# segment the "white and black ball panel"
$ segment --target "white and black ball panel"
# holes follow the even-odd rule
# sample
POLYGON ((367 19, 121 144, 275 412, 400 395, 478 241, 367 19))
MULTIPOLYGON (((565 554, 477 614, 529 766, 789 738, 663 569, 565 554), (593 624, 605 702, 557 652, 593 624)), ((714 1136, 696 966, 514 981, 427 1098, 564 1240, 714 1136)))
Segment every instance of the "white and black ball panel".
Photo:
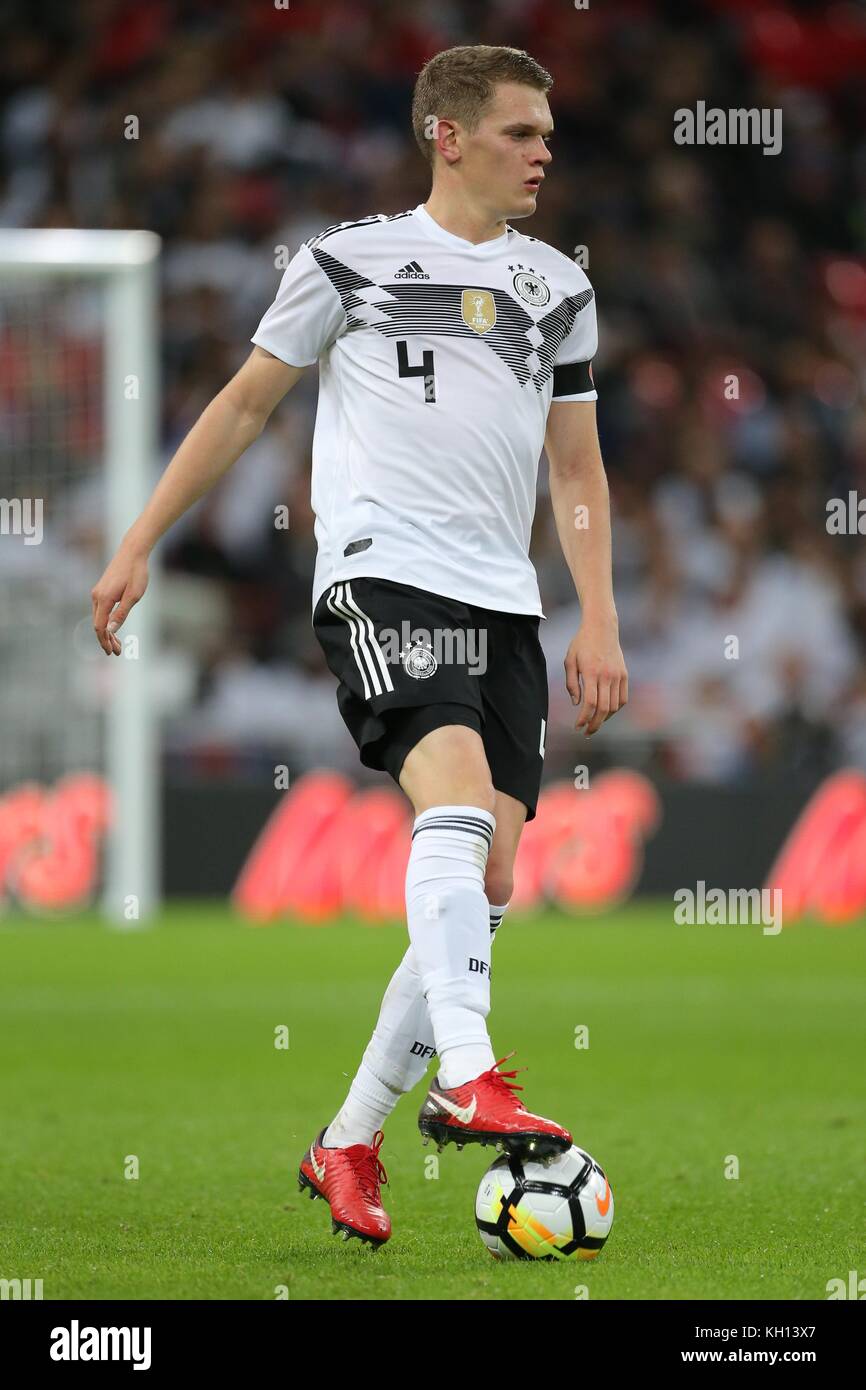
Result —
POLYGON ((593 1259, 607 1239, 613 1220, 613 1197, 603 1169, 583 1150, 575 1146, 546 1163, 505 1154, 492 1164, 480 1182, 476 1200, 476 1223, 483 1243, 494 1258, 543 1259, 593 1259))

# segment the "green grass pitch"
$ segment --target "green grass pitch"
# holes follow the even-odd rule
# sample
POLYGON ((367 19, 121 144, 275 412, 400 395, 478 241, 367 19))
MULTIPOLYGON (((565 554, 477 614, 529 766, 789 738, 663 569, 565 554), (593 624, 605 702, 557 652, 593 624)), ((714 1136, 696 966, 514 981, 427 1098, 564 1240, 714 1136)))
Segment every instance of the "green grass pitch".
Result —
POLYGON ((824 1299, 828 1279, 866 1273, 863 1066, 866 1013, 863 1006, 864 926, 796 925, 774 937, 748 926, 676 926, 670 903, 635 903, 605 917, 574 921, 554 913, 506 918, 494 945, 491 1033, 497 1058, 513 1048, 527 1105, 566 1124, 609 1173, 617 1213, 608 1243, 595 1263, 495 1263, 483 1248, 474 1226, 473 1197, 492 1150, 446 1148, 434 1178, 415 1125, 424 1085, 402 1099, 389 1122, 381 1155, 391 1182, 383 1190, 395 1233, 379 1252, 331 1235, 329 1211, 297 1191, 297 1165, 310 1139, 336 1113, 371 1031, 384 988, 407 943, 405 927, 243 927, 222 904, 171 905, 152 929, 118 933, 89 918, 51 924, 9 916, 0 922, 0 1165, 0 1278, 42 1278, 45 1299, 273 1299, 284 1285, 291 1299, 573 1299, 582 1285, 593 1299, 824 1299), (589 1028, 589 1048, 574 1048, 576 1026, 589 1028), (288 1050, 273 1046, 278 1026, 289 1027, 288 1050), (128 1154, 138 1157, 139 1178, 123 1176, 128 1154), (739 1179, 724 1177, 729 1155, 739 1161, 739 1179))

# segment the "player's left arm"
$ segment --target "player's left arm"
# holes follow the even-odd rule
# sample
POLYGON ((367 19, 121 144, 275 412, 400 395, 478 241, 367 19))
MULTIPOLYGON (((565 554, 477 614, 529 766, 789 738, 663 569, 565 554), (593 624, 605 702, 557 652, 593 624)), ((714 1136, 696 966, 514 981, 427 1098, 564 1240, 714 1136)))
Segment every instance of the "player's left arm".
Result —
POLYGON ((597 434, 595 401, 551 401, 544 441, 549 462, 550 493, 558 535, 581 605, 581 626, 569 645, 564 664, 567 688, 574 704, 580 704, 575 728, 584 728, 587 736, 596 732, 602 723, 626 704, 628 696, 628 678, 619 640, 618 620, 613 593, 609 492, 597 434))

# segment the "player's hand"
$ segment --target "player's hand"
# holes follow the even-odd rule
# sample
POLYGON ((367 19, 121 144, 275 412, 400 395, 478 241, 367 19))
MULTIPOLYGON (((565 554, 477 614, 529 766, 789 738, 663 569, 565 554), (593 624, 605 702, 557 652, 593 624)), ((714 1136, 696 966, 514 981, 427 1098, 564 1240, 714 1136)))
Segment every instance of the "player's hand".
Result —
POLYGON ((120 655, 122 647, 115 633, 125 620, 134 604, 143 596, 148 583, 147 553, 126 549, 122 545, 91 592, 92 604, 93 626, 98 642, 107 655, 120 655))
POLYGON ((602 619, 584 618, 579 631, 571 641, 564 661, 566 684, 573 703, 580 706, 575 728, 584 728, 585 736, 593 735, 603 723, 628 702, 628 675, 619 642, 616 615, 602 619))

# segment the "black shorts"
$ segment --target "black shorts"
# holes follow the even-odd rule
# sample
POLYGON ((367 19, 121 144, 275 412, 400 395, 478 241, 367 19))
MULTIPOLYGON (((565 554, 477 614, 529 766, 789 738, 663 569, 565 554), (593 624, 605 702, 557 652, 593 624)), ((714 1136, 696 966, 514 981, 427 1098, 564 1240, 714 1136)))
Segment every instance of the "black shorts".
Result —
POLYGON ((542 772, 548 705, 546 662, 538 637, 540 617, 490 610, 389 580, 365 577, 334 583, 319 597, 312 624, 329 666, 339 682, 337 694, 339 710, 360 751, 361 762, 367 767, 387 771, 397 783, 407 753, 424 735, 440 725, 462 724, 481 734, 494 787, 527 805, 527 821, 535 817, 542 772))

